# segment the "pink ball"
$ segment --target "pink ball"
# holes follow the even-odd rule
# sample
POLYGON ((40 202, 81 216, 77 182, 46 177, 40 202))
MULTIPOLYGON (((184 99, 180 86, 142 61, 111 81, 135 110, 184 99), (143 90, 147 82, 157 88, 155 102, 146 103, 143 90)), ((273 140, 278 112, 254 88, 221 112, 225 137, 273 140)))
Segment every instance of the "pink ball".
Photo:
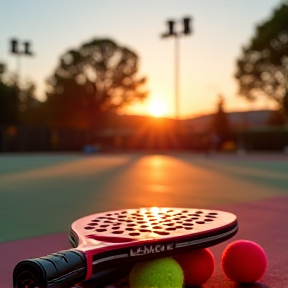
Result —
POLYGON ((238 240, 228 245, 224 251, 222 255, 222 268, 226 276, 231 280, 236 282, 245 283, 250 283, 255 282, 261 279, 266 271, 267 267, 267 258, 265 253, 263 249, 257 244, 255 242, 243 240, 238 240))
POLYGON ((214 271, 215 263, 213 254, 207 249, 200 249, 183 254, 178 255, 174 257, 181 267, 184 273, 184 279, 185 285, 189 286, 200 286, 206 282, 212 275, 214 271))

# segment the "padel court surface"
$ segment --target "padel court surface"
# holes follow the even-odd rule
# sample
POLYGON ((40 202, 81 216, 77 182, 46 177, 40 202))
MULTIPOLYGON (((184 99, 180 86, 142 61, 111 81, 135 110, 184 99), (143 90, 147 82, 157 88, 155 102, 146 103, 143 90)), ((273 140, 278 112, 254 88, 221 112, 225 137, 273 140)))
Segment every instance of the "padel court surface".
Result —
POLYGON ((238 217, 239 231, 233 238, 210 248, 215 257, 216 267, 213 277, 202 287, 209 288, 218 288, 243 287, 226 279, 221 269, 221 255, 226 246, 234 240, 241 239, 254 241, 263 247, 268 256, 268 269, 262 281, 247 287, 264 288, 288 288, 288 155, 273 154, 219 155, 197 155, 186 153, 124 153, 122 154, 30 154, 10 154, 0 156, 0 287, 7 288, 12 287, 12 270, 20 260, 41 256, 71 247, 68 239, 69 225, 78 218, 91 214, 103 211, 143 207, 181 207, 207 209, 217 209, 233 213, 238 217))

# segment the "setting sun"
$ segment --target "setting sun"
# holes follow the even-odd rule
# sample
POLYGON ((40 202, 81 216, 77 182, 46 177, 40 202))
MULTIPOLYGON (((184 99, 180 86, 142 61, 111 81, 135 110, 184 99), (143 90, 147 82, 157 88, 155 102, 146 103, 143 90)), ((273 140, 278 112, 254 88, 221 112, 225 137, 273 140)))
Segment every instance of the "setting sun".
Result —
POLYGON ((162 117, 165 113, 165 106, 163 102, 159 100, 154 100, 154 101, 150 103, 149 108, 149 112, 152 116, 157 117, 162 117))

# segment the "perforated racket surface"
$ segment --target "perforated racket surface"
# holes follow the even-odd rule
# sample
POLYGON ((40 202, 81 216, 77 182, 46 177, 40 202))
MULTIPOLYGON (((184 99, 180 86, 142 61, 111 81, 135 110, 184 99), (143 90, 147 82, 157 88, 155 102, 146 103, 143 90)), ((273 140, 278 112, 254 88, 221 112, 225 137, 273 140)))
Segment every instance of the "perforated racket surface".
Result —
POLYGON ((90 278, 94 274, 106 268, 147 259, 171 256, 197 249, 217 244, 231 237, 236 233, 238 228, 237 219, 235 215, 227 212, 201 209, 171 208, 154 208, 147 208, 122 210, 93 214, 77 220, 71 225, 70 240, 75 249, 64 251, 44 257, 22 261, 16 265, 13 275, 14 287, 22 288, 43 287, 65 287, 69 284, 74 284, 90 278), (31 282, 31 286, 19 286, 24 281, 31 282), (23 278, 23 270, 27 272, 23 278))

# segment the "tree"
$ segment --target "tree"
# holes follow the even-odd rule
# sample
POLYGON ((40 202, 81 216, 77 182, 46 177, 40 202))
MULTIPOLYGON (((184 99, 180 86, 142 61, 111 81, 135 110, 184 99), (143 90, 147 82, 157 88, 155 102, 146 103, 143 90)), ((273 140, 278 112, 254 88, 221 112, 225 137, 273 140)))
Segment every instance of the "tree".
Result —
POLYGON ((9 85, 1 81, 0 82, 0 125, 3 124, 7 125, 10 124, 14 124, 14 125, 19 123, 19 100, 18 96, 19 92, 17 85, 13 84, 14 85, 9 85))
POLYGON ((267 124, 273 126, 280 126, 280 127, 284 125, 285 125, 286 121, 285 116, 280 110, 274 110, 276 111, 272 111, 271 115, 268 119, 267 124))
POLYGON ((79 50, 69 50, 61 56, 59 64, 54 74, 48 81, 47 106, 50 117, 54 126, 66 126, 83 128, 96 127, 101 125, 101 114, 106 111, 116 111, 136 100, 143 99, 147 96, 147 92, 144 90, 146 79, 138 76, 138 64, 139 60, 137 54, 127 48, 118 46, 115 42, 109 39, 95 39, 81 46, 79 50))
MULTIPOLYGON (((283 4, 275 10, 270 18, 256 28, 254 37, 252 38, 247 46, 243 48, 242 53, 237 62, 236 80, 237 78, 240 87, 239 94, 251 100, 257 99, 259 97, 267 97, 277 102, 281 108, 284 108, 286 102, 285 97, 288 92, 288 35, 288 4, 283 4)), ((288 116, 288 108, 286 112, 288 116)))
POLYGON ((46 123, 45 114, 45 108, 44 103, 35 98, 35 92, 36 86, 32 83, 26 83, 25 87, 21 89, 19 94, 20 100, 19 110, 20 114, 20 122, 25 125, 34 126, 38 126, 48 124, 46 123))
POLYGON ((32 82, 28 82, 24 83, 20 86, 18 81, 18 77, 10 72, 5 73, 1 74, 0 81, 0 124, 9 125, 16 125, 20 124, 29 125, 39 125, 44 123, 42 103, 37 100, 35 96, 35 86, 32 82))
POLYGON ((230 139, 231 133, 231 129, 229 119, 226 112, 225 112, 223 107, 224 105, 224 97, 221 95, 218 96, 217 110, 215 114, 213 115, 211 129, 213 134, 217 135, 217 137, 221 138, 218 140, 222 141, 225 141, 230 139))

